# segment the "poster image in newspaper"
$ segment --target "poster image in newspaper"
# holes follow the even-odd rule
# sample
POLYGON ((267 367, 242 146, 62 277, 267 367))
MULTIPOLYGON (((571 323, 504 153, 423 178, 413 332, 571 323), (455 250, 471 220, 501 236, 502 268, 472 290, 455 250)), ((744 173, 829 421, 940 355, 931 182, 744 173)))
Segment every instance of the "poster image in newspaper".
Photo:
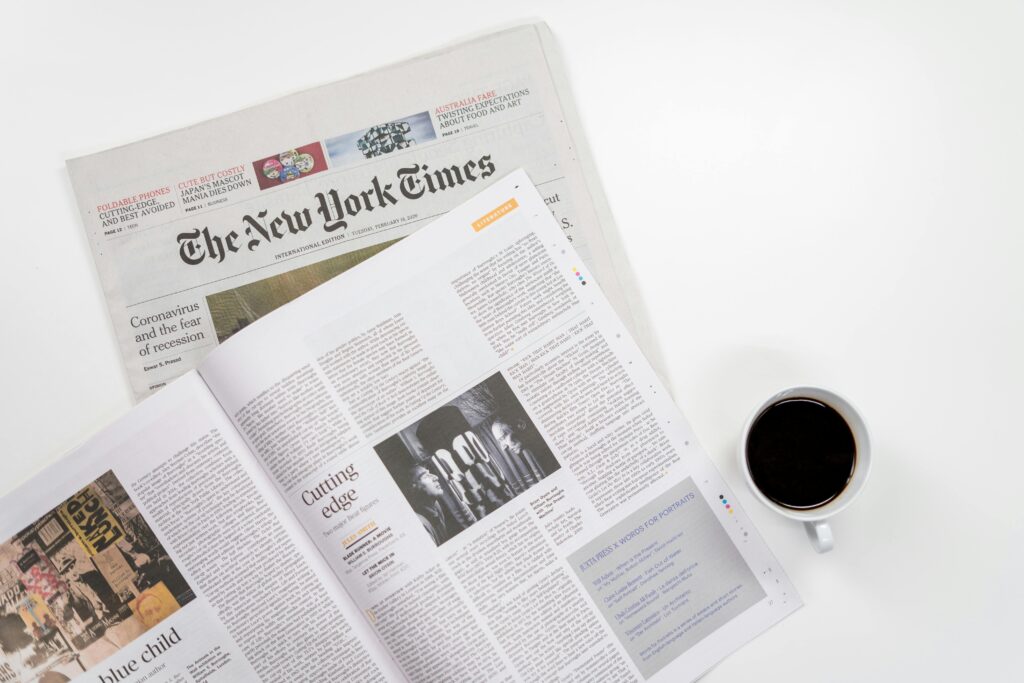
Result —
MULTIPOLYGON (((0 680, 68 680, 92 668, 193 600, 196 596, 112 471, 108 471, 21 531, 0 544, 0 680)), ((172 631, 166 637, 172 641, 178 636, 172 631)))
POLYGON ((644 338, 632 305, 629 273, 616 246, 614 229, 574 113, 549 29, 541 23, 509 29, 367 74, 303 92, 158 137, 67 162, 133 393, 141 399, 195 366, 217 345, 265 314, 393 244, 521 166, 544 195, 546 205, 627 322, 644 338))

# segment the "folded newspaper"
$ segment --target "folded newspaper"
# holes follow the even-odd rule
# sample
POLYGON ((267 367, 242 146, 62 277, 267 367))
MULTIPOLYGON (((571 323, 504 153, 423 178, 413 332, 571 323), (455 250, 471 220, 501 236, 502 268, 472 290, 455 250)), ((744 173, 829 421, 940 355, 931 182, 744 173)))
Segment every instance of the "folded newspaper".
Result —
POLYGON ((526 173, 519 169, 406 239, 249 326, 188 372, 78 450, 0 502, 0 681, 330 681, 691 680, 802 604, 795 590, 708 457, 526 173))
POLYGON ((67 162, 133 393, 140 399, 196 366, 214 347, 265 314, 404 237, 518 167, 525 168, 587 268, 600 278, 608 298, 656 365, 657 360, 575 112, 549 29, 530 23, 364 75, 303 92, 172 133, 67 162))

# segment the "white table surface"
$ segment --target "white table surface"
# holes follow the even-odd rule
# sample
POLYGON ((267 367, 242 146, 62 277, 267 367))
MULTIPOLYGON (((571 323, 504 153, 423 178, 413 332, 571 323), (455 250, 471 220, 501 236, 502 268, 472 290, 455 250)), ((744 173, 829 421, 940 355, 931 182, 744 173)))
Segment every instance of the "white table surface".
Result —
POLYGON ((1021 627, 1024 531, 1015 498, 1024 481, 1022 438, 1024 361, 1024 4, 1017 2, 524 2, 167 2, 8 2, 0 10, 0 152, 0 315, 0 493, 5 493, 130 407, 130 398, 98 280, 63 165, 64 159, 122 144, 369 69, 517 19, 545 18, 560 41, 589 142, 660 339, 677 401, 803 595, 805 608, 712 670, 706 681, 771 681, 1024 680, 1021 627), (733 458, 739 430, 754 404, 779 388, 804 382, 832 387, 858 403, 874 433, 874 471, 861 498, 835 521, 836 551, 817 557, 798 526, 775 516, 745 491, 733 458))

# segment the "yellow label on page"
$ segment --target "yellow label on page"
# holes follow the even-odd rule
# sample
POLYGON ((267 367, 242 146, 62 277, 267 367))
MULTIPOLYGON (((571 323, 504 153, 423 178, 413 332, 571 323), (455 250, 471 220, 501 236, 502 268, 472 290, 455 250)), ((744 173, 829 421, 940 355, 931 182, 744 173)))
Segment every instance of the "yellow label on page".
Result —
POLYGON ((472 226, 475 232, 479 232, 493 223, 503 216, 518 208, 518 204, 515 198, 511 198, 484 216, 473 222, 472 226))

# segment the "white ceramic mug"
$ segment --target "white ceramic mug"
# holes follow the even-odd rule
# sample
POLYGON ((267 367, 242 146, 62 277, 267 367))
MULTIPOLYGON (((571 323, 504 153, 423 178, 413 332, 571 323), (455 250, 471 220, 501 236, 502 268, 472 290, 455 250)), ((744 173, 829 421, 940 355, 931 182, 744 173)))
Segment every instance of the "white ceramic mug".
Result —
POLYGON ((850 505, 863 488, 869 474, 871 462, 870 439, 866 425, 859 412, 844 398, 831 391, 820 388, 803 386, 786 389, 774 395, 761 404, 752 414, 744 426, 738 448, 739 465, 749 488, 762 503, 784 516, 804 523, 805 529, 816 551, 820 553, 828 552, 834 545, 832 532, 827 520, 850 505), (752 478, 747 457, 747 441, 752 426, 768 408, 784 400, 802 398, 820 401, 836 410, 849 427, 854 437, 856 452, 854 471, 845 488, 834 498, 825 504, 811 509, 795 509, 784 507, 772 501, 760 491, 752 478))

